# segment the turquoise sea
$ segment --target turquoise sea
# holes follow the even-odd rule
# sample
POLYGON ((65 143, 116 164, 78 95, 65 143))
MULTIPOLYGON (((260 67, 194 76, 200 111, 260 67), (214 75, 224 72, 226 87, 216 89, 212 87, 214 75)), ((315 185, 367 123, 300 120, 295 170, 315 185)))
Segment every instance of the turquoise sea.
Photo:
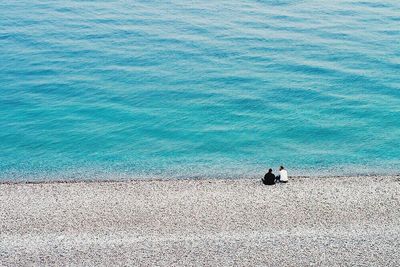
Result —
POLYGON ((18 0, 0 1, 0 180, 123 179, 225 177, 229 178, 252 177, 263 174, 266 168, 285 165, 291 175, 400 174, 400 0, 373 0, 301 1, 276 0, 158 1, 149 0, 115 1, 18 0))

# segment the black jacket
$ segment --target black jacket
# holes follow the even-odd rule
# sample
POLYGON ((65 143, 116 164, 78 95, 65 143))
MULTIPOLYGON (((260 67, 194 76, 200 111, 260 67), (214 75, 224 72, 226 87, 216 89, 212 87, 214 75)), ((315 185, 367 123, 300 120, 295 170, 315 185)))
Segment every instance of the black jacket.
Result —
POLYGON ((275 184, 275 175, 272 173, 266 173, 263 180, 262 180, 264 184, 268 185, 272 185, 275 184))

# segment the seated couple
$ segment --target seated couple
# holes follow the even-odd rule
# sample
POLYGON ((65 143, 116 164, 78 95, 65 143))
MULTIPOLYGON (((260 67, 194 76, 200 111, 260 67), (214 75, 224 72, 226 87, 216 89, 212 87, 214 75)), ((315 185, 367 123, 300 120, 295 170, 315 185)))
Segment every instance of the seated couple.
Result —
POLYGON ((272 169, 269 169, 268 174, 267 172, 262 180, 262 182, 266 185, 273 185, 277 182, 282 183, 287 183, 288 181, 288 176, 287 172, 282 165, 279 170, 279 175, 275 177, 276 176, 272 173, 272 169))

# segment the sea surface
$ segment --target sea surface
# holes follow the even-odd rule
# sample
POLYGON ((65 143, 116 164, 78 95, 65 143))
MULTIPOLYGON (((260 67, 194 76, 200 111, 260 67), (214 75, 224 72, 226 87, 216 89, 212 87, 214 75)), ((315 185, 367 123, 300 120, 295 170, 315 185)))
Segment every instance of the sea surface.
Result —
POLYGON ((292 1, 284 0, 256 1, 223 0, 209 1, 157 0, 113 1, 19 0, 0 2, 0 180, 126 179, 223 177, 228 178, 257 177, 270 167, 275 169, 284 164, 291 175, 400 174, 400 0, 381 0, 292 1))

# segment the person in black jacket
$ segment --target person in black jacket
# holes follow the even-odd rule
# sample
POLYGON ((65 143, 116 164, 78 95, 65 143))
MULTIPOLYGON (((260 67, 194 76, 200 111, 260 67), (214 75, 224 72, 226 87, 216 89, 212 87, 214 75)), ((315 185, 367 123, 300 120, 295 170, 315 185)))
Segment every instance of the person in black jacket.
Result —
POLYGON ((272 172, 272 169, 269 169, 268 174, 267 172, 262 180, 263 184, 268 185, 274 185, 275 183, 275 176, 272 172))

